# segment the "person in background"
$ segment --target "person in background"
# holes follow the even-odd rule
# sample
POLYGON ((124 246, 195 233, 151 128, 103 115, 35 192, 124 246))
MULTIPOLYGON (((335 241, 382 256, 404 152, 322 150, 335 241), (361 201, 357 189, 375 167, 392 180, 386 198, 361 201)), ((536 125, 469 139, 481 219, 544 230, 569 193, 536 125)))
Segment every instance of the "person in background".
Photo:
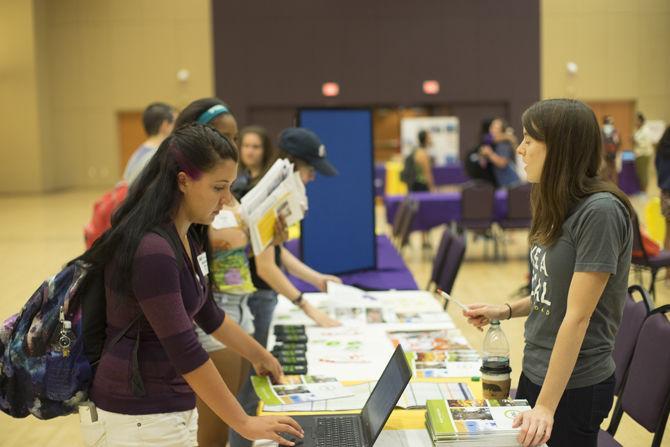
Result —
POLYGON ((414 181, 408 186, 409 192, 422 192, 429 191, 433 192, 436 190, 433 176, 432 163, 429 151, 433 143, 431 133, 425 130, 420 130, 417 136, 418 140, 418 146, 413 153, 413 160, 415 172, 414 181))
POLYGON ((88 250, 93 244, 111 225, 111 217, 113 213, 125 199, 129 186, 139 175, 156 151, 161 142, 172 132, 174 125, 175 108, 164 103, 152 103, 143 111, 143 125, 148 138, 131 156, 125 168, 122 180, 117 183, 112 190, 108 191, 95 202, 91 219, 84 228, 84 242, 88 250))
MULTIPOLYGON (((302 298, 302 294, 290 281, 281 268, 281 265, 291 274, 312 285, 319 290, 325 292, 329 281, 342 283, 338 277, 317 272, 306 265, 284 247, 280 246, 275 248, 271 247, 249 261, 256 291, 249 299, 249 306, 254 316, 254 337, 260 344, 267 346, 268 333, 277 301, 277 293, 281 293, 302 309, 311 318, 321 326, 336 326, 340 324, 302 298)), ((325 176, 334 176, 339 173, 326 158, 326 149, 315 132, 302 128, 288 128, 281 132, 278 145, 279 149, 278 158, 285 158, 292 162, 302 181, 306 185, 316 179, 316 171, 325 176)), ((258 129, 254 130, 246 129, 241 140, 241 163, 251 176, 246 188, 238 190, 240 200, 259 180, 258 175, 267 171, 269 162, 273 157, 259 156, 256 143, 262 143, 264 153, 270 153, 269 139, 263 138, 264 133, 257 133, 258 129)), ((248 378, 237 397, 249 415, 255 414, 259 401, 248 378)), ((246 447, 252 445, 232 430, 230 436, 230 447, 246 447)))
POLYGON ((492 120, 489 128, 490 144, 485 141, 480 148, 479 153, 482 158, 492 165, 497 187, 511 187, 521 182, 516 172, 515 161, 516 158, 513 143, 512 137, 504 131, 505 127, 504 121, 498 117, 492 120))
POLYGON ((633 137, 636 173, 639 181, 640 191, 645 195, 648 185, 650 161, 654 153, 654 146, 651 135, 649 133, 648 129, 645 125, 645 117, 640 111, 636 115, 636 122, 635 124, 636 130, 633 137))
POLYGON ((240 158, 240 162, 237 180, 233 185, 233 194, 239 199, 252 189, 271 167, 277 158, 271 139, 265 129, 260 126, 247 126, 240 131, 239 140, 240 158))
POLYGON ((617 130, 614 124, 614 119, 609 115, 605 115, 603 119, 602 134, 603 145, 604 151, 603 150, 604 157, 606 177, 616 185, 618 185, 618 176, 616 162, 620 147, 620 138, 617 130))
POLYGON ((592 110, 582 102, 568 99, 553 99, 534 103, 522 116, 524 139, 516 150, 522 155, 529 182, 533 183, 531 202, 533 213, 529 239, 531 245, 532 289, 530 296, 504 305, 472 304, 464 314, 474 326, 481 328, 491 321, 522 317, 526 317, 523 365, 516 398, 528 400, 532 409, 517 416, 512 425, 521 429, 517 441, 525 447, 538 445, 596 447, 601 423, 608 414, 613 401, 615 366, 613 356, 614 341, 621 319, 626 298, 633 240, 632 216, 633 208, 625 194, 602 176, 602 141, 597 120, 592 110))
POLYGON ((134 151, 127 163, 123 175, 123 180, 130 184, 136 179, 144 167, 155 153, 160 144, 166 137, 172 133, 174 127, 176 111, 174 107, 162 102, 157 102, 151 104, 145 108, 142 117, 143 126, 148 138, 134 151))
POLYGON ((493 119, 482 119, 479 135, 477 137, 478 143, 468 151, 463 160, 463 166, 468 176, 473 180, 481 180, 496 186, 496 182, 491 163, 480 153, 483 146, 487 145, 492 147, 493 141, 489 131, 493 119))
MULTIPOLYGON (((666 228, 670 230, 670 126, 668 126, 659 141, 657 146, 655 158, 655 165, 657 172, 657 184, 661 191, 661 210, 666 222, 666 228)), ((670 231, 666 230, 664 244, 664 249, 670 249, 670 231)))
MULTIPOLYGON (((403 171, 405 176, 409 175, 411 177, 405 179, 410 181, 407 186, 410 192, 436 192, 433 174, 432 163, 429 151, 433 144, 431 134, 426 130, 420 130, 417 136, 418 142, 418 146, 410 155, 405 163, 410 163, 403 171), (411 170, 412 174, 406 174, 411 170)), ((423 248, 429 249, 431 246, 429 238, 429 232, 425 231, 422 234, 422 244, 423 248)))

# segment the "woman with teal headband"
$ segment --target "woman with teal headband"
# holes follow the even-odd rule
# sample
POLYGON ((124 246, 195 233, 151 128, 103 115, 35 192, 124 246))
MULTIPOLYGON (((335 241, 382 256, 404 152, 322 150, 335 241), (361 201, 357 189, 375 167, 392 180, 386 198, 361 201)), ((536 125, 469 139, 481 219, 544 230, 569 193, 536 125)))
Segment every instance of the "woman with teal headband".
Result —
MULTIPOLYGON (((226 318, 233 318, 247 333, 254 334, 255 330, 254 318, 248 304, 249 296, 256 291, 253 283, 249 266, 248 249, 249 242, 247 229, 239 216, 239 203, 233 203, 225 207, 209 228, 209 238, 212 245, 212 258, 210 262, 210 272, 213 282, 213 296, 218 306, 226 312, 226 318)), ((238 130, 237 123, 228 106, 217 98, 203 98, 193 102, 181 112, 175 123, 175 129, 196 122, 213 127, 236 142, 238 130)), ((235 393, 247 378, 251 365, 235 352, 196 328, 200 341, 231 391, 235 393)), ((198 430, 198 442, 201 447, 225 445, 228 439, 228 426, 198 398, 197 405, 199 415, 198 430)), ((309 316, 315 315, 323 321, 327 321, 328 317, 316 308, 309 316)), ((282 226, 276 229, 277 234, 284 233, 282 226)), ((283 242, 286 238, 282 238, 278 243, 283 242)), ((268 250, 275 250, 272 245, 268 250)))
POLYGON ((175 130, 185 125, 196 122, 205 125, 209 125, 228 137, 233 141, 237 141, 238 128, 237 123, 229 108, 224 102, 217 98, 203 98, 192 102, 180 113, 175 123, 175 130))

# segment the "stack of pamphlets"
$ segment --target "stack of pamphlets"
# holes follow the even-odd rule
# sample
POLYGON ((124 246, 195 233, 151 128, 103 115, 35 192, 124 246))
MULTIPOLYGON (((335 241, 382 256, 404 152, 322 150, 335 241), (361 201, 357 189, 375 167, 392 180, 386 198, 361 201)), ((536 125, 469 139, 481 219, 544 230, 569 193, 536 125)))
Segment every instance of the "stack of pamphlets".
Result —
POLYGON ((294 171, 294 165, 285 159, 278 159, 253 189, 248 192, 241 200, 240 212, 242 219, 248 224, 252 248, 255 255, 262 253, 273 241, 276 221, 279 215, 283 216, 287 225, 290 226, 302 220, 307 209, 307 202, 306 191, 298 173, 294 171))
MULTIPOLYGON (((373 381, 360 384, 345 386, 345 389, 351 393, 352 397, 337 398, 293 404, 269 405, 264 405, 263 412, 305 412, 328 411, 343 411, 362 410, 377 382, 373 381)), ((425 409, 427 400, 444 399, 472 399, 473 395, 467 383, 410 382, 396 405, 397 408, 408 409, 425 409)))
POLYGON ((512 428, 513 421, 518 414, 531 409, 526 400, 428 400, 426 404, 426 426, 435 447, 465 445, 472 447, 518 447, 517 437, 520 430, 512 428))

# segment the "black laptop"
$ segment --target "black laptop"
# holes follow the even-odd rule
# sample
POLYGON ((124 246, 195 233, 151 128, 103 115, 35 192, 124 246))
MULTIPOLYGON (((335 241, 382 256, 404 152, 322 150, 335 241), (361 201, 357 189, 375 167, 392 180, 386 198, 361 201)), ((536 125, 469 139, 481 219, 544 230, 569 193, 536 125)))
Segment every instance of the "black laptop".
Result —
POLYGON ((399 344, 387 365, 360 414, 351 414, 300 416, 294 418, 302 427, 304 431, 304 439, 296 439, 292 436, 287 437, 298 446, 307 447, 372 447, 410 380, 412 375, 411 371, 402 348, 399 344))

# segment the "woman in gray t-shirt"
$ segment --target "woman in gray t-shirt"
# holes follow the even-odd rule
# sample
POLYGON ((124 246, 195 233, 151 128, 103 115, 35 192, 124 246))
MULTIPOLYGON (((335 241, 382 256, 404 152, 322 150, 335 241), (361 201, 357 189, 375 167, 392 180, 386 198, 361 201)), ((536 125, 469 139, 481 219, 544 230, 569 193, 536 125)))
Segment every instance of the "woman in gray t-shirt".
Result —
POLYGON ((628 199, 615 185, 601 177, 602 143, 599 126, 593 111, 580 101, 564 99, 540 101, 525 111, 522 118, 524 138, 517 150, 524 162, 529 182, 534 183, 531 201, 533 216, 529 237, 531 247, 532 281, 531 296, 503 305, 475 304, 465 313, 471 324, 480 327, 495 319, 526 317, 524 359, 517 397, 528 400, 533 409, 518 416, 514 425, 521 428, 519 442, 525 446, 541 445, 546 442, 551 446, 596 446, 599 427, 612 406, 614 382, 613 344, 623 311, 632 247, 631 205, 628 199))

